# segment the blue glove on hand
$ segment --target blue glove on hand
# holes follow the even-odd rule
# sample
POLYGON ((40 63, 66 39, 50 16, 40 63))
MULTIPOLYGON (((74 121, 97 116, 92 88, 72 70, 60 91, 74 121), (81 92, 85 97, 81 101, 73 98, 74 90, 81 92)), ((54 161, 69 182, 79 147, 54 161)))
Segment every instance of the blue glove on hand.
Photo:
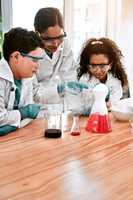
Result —
POLYGON ((11 132, 15 131, 17 128, 18 127, 7 125, 3 125, 5 126, 1 126, 0 129, 0 136, 2 136, 6 135, 11 132))
POLYGON ((58 93, 60 96, 64 96, 65 90, 65 83, 64 82, 59 84, 58 83, 57 88, 58 93))
POLYGON ((40 105, 36 104, 29 104, 29 105, 19 108, 20 113, 21 115, 21 119, 29 118, 34 119, 35 119, 38 114, 40 110, 40 105))
POLYGON ((76 81, 78 82, 72 81, 71 82, 67 82, 67 87, 76 91, 82 92, 83 89, 88 89, 88 88, 87 84, 80 82, 76 81))
POLYGON ((88 108, 88 110, 84 110, 82 113, 83 116, 89 116, 91 112, 91 108, 88 108))
POLYGON ((63 96, 65 92, 65 90, 68 86, 68 88, 73 90, 74 91, 79 92, 77 93, 82 92, 83 89, 88 89, 88 85, 84 83, 76 81, 72 81, 68 82, 62 83, 57 86, 57 88, 59 95, 63 96))

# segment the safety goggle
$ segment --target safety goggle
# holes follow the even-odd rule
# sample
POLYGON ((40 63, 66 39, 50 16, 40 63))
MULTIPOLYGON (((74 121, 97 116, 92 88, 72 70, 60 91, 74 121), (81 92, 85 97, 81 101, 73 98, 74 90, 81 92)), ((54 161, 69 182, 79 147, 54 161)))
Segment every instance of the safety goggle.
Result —
POLYGON ((26 57, 30 59, 31 61, 36 62, 37 62, 43 59, 43 57, 40 57, 32 56, 28 54, 21 52, 19 53, 24 57, 26 57))
POLYGON ((52 41, 57 40, 61 42, 62 42, 65 36, 66 37, 67 36, 65 32, 63 33, 65 34, 62 34, 56 37, 48 37, 50 36, 45 37, 41 35, 40 34, 41 39, 45 41, 46 42, 54 42, 52 41))
POLYGON ((111 65, 109 64, 88 64, 87 68, 88 66, 88 69, 93 70, 97 70, 99 67, 101 70, 105 70, 111 65))

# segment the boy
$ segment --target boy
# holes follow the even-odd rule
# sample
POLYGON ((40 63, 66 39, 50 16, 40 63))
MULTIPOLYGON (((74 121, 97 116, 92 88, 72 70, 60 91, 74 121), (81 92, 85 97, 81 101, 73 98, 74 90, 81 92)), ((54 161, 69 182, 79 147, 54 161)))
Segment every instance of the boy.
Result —
POLYGON ((35 119, 38 114, 40 109, 40 105, 34 104, 33 98, 32 87, 32 83, 31 78, 38 68, 38 61, 41 59, 42 49, 41 50, 42 43, 39 37, 32 31, 28 31, 22 28, 14 28, 7 32, 4 36, 3 50, 3 54, 4 58, 1 59, 0 64, 0 136, 1 136, 16 130, 20 125, 21 120, 28 118, 35 119))

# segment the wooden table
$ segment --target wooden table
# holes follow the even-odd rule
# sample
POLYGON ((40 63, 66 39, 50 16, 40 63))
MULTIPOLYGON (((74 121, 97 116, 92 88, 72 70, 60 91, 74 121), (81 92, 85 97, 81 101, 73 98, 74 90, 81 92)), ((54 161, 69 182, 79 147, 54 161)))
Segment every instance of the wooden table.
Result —
POLYGON ((117 122, 112 119, 112 127, 113 131, 111 133, 98 135, 85 132, 84 128, 86 117, 81 119, 82 132, 80 136, 72 136, 68 133, 65 133, 61 139, 47 139, 43 137, 44 131, 44 120, 35 120, 26 127, 6 136, 0 138, 0 200, 133 200, 133 133, 131 132, 131 128, 128 122, 124 123, 117 122))

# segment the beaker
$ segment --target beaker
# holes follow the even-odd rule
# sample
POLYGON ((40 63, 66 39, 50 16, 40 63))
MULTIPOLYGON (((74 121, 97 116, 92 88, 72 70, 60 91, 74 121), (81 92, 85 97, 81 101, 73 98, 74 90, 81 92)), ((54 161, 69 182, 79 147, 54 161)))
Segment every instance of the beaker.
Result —
POLYGON ((65 113, 67 111, 71 111, 73 115, 80 115, 84 109, 84 104, 82 96, 82 93, 79 88, 73 89, 75 88, 70 88, 70 87, 67 83, 66 81, 65 86, 64 101, 64 109, 65 113))
POLYGON ((58 104, 51 104, 47 105, 46 123, 45 136, 45 137, 49 137, 54 138, 61 137, 62 133, 62 105, 58 104))

